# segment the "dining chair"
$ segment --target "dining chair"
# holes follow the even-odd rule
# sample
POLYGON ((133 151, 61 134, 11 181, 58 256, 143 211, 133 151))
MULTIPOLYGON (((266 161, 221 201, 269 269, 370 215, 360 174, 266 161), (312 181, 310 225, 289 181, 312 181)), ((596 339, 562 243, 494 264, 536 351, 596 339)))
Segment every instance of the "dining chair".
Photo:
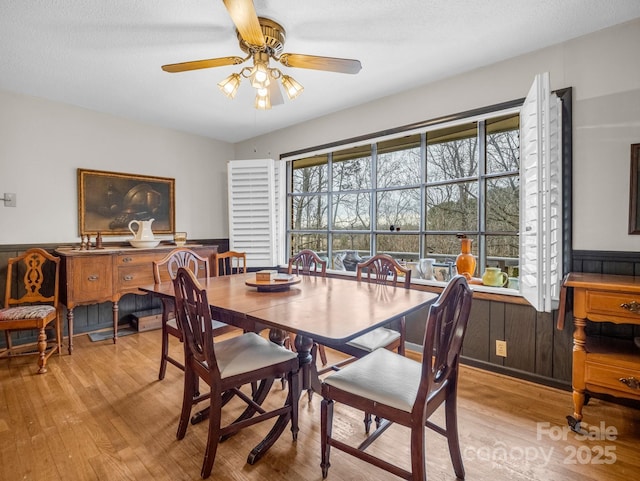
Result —
POLYGON ((237 273, 245 273, 247 270, 247 261, 245 252, 230 251, 220 253, 215 253, 213 257, 214 266, 213 267, 213 275, 216 277, 222 275, 227 275, 237 273))
POLYGON ((417 481, 426 481, 425 452, 425 426, 446 437, 455 474, 459 480, 465 476, 458 435, 456 403, 459 359, 472 301, 472 293, 463 275, 457 275, 449 282, 438 299, 429 309, 423 343, 422 361, 418 362, 385 349, 379 349, 326 377, 322 383, 321 422, 321 461, 322 477, 326 478, 330 464, 330 448, 334 447, 402 478, 417 481), (386 420, 357 447, 345 440, 335 439, 332 431, 335 403, 339 403, 373 414, 386 420), (394 422, 410 428, 410 442, 411 472, 377 456, 364 451, 394 422), (444 403, 445 428, 435 424, 428 418, 444 403))
MULTIPOLYGON (((314 275, 322 277, 326 277, 327 273, 327 261, 320 258, 313 250, 307 249, 303 249, 289 259, 287 273, 292 274, 309 276, 314 275)), ((318 353, 320 357, 323 366, 327 364, 327 358, 325 348, 322 344, 317 344, 318 353)), ((289 333, 287 345, 293 350, 295 350, 295 334, 289 333)))
MULTIPOLYGON (((196 274, 200 278, 206 278, 210 276, 209 260, 199 255, 187 247, 180 247, 173 250, 160 260, 153 262, 154 283, 158 284, 164 281, 173 281, 180 267, 186 267, 196 274)), ((160 368, 158 377, 160 381, 165 378, 167 363, 170 363, 184 371, 184 365, 178 360, 169 355, 169 335, 174 336, 182 342, 183 338, 182 333, 177 324, 175 316, 175 307, 173 299, 162 297, 161 300, 163 309, 162 314, 162 347, 160 368)), ((220 321, 212 320, 212 334, 216 336, 232 331, 234 327, 220 321)))
POLYGON ((5 334, 5 348, 0 351, 0 357, 11 357, 19 355, 36 354, 32 345, 13 346, 11 331, 30 330, 38 330, 37 344, 38 364, 38 374, 47 373, 47 360, 56 351, 61 354, 62 333, 58 300, 60 259, 39 248, 31 248, 19 256, 8 259, 4 308, 0 309, 0 328, 5 334), (46 329, 55 329, 55 340, 48 340, 46 329))
MULTIPOLYGON (((405 355, 405 317, 396 320, 390 327, 381 327, 360 336, 346 343, 327 346, 352 356, 318 372, 321 374, 338 369, 342 366, 350 363, 381 347, 392 350, 396 350, 401 355, 405 355)), ((411 270, 401 265, 392 257, 386 254, 378 254, 356 265, 356 281, 362 281, 364 276, 366 281, 396 287, 399 283, 399 273, 404 274, 404 281, 401 285, 406 289, 410 289, 411 270)))
POLYGON ((267 436, 249 455, 247 463, 254 464, 274 442, 290 421, 293 440, 297 440, 299 390, 298 377, 299 363, 297 354, 262 337, 254 332, 250 332, 214 343, 211 325, 211 313, 206 290, 202 288, 191 271, 182 267, 178 269, 174 284, 176 314, 184 336, 185 373, 182 408, 176 438, 180 440, 185 437, 192 408, 201 401, 209 400, 208 413, 209 424, 204 459, 201 472, 202 478, 210 477, 219 442, 249 426, 278 416, 276 423, 267 436), (283 406, 266 412, 262 405, 274 381, 282 373, 286 373, 289 390, 283 406), (239 398, 248 405, 238 418, 226 426, 221 426, 222 408, 232 398, 239 398), (203 380, 210 388, 210 392, 202 395, 197 393, 198 379, 203 380), (251 392, 251 397, 239 388, 250 383, 259 383, 257 390, 251 392))
MULTIPOLYGON (((401 355, 405 355, 405 338, 406 334, 405 323, 405 318, 401 317, 395 324, 396 329, 382 327, 369 332, 346 343, 347 348, 341 350, 361 358, 364 353, 369 353, 381 347, 397 351, 401 355)), ((378 254, 356 265, 356 279, 361 282, 365 276, 368 282, 385 285, 399 286, 399 274, 404 275, 403 287, 409 290, 411 283, 411 270, 401 265, 392 257, 386 254, 378 254)))
MULTIPOLYGON (((342 367, 380 348, 395 350, 401 355, 405 355, 405 320, 404 316, 395 321, 388 327, 380 327, 345 343, 326 345, 331 348, 352 356, 319 370, 319 375, 338 370, 342 367)), ((356 279, 360 282, 365 278, 368 282, 396 287, 399 283, 399 273, 404 274, 404 281, 401 286, 409 290, 411 277, 411 270, 402 266, 392 257, 386 254, 378 254, 356 265, 356 279)), ((364 421, 366 434, 370 431, 371 419, 370 413, 365 413, 364 421)), ((309 391, 309 398, 313 395, 309 391)), ((377 418, 376 423, 381 422, 377 418)))

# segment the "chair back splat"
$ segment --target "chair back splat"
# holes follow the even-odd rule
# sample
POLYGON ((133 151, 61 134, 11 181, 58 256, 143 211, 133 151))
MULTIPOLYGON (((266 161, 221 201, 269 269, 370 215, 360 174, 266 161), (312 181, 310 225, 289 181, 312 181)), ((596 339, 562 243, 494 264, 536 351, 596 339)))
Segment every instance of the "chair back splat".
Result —
POLYGON ((425 450, 425 428, 431 429, 447 438, 450 456, 457 479, 464 479, 464 470, 459 442, 457 420, 457 390, 459 359, 471 307, 472 293, 464 276, 458 275, 450 281, 436 302, 429 308, 423 345, 423 358, 421 363, 384 349, 379 349, 325 378, 322 385, 321 422, 321 465, 323 478, 327 476, 330 465, 330 447, 336 448, 407 480, 426 481, 425 450), (332 437, 334 406, 336 402, 373 414, 383 420, 378 428, 357 447, 332 437), (364 452, 393 422, 410 428, 411 472, 377 456, 364 452), (428 418, 444 403, 445 427, 434 424, 428 418))
POLYGON ((392 257, 386 254, 378 254, 363 262, 357 265, 357 280, 361 281, 364 273, 369 282, 374 282, 378 284, 396 285, 398 281, 398 276, 400 272, 404 277, 404 288, 410 288, 411 276, 412 270, 401 265, 392 257))
POLYGON ((314 274, 326 277, 327 261, 322 259, 313 251, 305 248, 290 258, 288 264, 288 274, 305 275, 312 275, 314 274))

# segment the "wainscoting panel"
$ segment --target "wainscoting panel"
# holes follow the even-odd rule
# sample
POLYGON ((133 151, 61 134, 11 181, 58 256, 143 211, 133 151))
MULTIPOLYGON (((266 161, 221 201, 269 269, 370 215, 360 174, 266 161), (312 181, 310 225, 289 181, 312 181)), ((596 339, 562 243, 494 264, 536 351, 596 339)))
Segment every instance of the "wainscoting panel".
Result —
MULTIPOLYGON (((467 335, 463 344, 462 361, 468 364, 541 383, 569 389, 571 381, 571 365, 573 325, 571 304, 568 305, 564 330, 556 330, 557 313, 537 313, 530 305, 490 299, 476 298, 473 302, 467 335), (507 344, 507 358, 496 356, 495 349, 495 340, 505 340, 507 344)), ((590 272, 640 276, 640 254, 633 252, 574 251, 571 262, 573 272, 590 272)), ((112 327, 112 302, 106 302, 101 304, 76 307, 74 311, 74 329, 76 334, 112 327)), ((131 313, 160 307, 159 301, 151 296, 127 294, 119 302, 119 316, 121 324, 128 322, 131 313)), ((640 326, 616 325, 609 323, 587 324, 589 332, 607 336, 629 338, 640 336, 640 326)), ((6 276, 7 260, 30 247, 41 247, 52 252, 58 245, 6 245, 0 247, 0 293, 4 293, 6 276)), ((407 317, 407 340, 410 345, 422 345, 426 310, 407 317)), ((220 251, 228 250, 228 239, 195 240, 200 244, 218 244, 220 251)), ((35 334, 30 332, 14 333, 15 342, 35 342, 35 334)), ((66 333, 66 311, 63 311, 63 324, 66 333)), ((0 345, 4 345, 4 338, 0 335, 0 345)))

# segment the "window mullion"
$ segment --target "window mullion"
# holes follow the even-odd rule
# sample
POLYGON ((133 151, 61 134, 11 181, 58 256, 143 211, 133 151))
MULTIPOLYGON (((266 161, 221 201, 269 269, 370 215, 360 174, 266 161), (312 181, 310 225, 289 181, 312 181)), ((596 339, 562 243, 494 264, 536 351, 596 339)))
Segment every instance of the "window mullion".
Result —
POLYGON ((487 150, 486 141, 486 123, 483 119, 478 122, 478 215, 478 265, 477 272, 482 273, 486 264, 486 255, 487 251, 486 234, 486 154, 487 150))
POLYGON ((333 219, 333 154, 328 152, 327 157, 328 184, 327 185, 327 210, 328 214, 327 231, 327 254, 329 261, 329 268, 333 267, 332 258, 333 260, 333 234, 334 230, 333 219))
POLYGON ((377 252, 377 238, 376 234, 377 228, 377 198, 378 200, 377 191, 377 171, 378 173, 377 164, 377 144, 371 144, 371 169, 370 174, 371 178, 370 203, 370 254, 374 256, 377 252))
POLYGON ((418 258, 427 257, 426 248, 426 183, 427 175, 426 168, 427 170, 426 154, 427 150, 426 137, 426 133, 421 133, 420 138, 420 198, 421 205, 420 209, 419 242, 419 247, 418 258))

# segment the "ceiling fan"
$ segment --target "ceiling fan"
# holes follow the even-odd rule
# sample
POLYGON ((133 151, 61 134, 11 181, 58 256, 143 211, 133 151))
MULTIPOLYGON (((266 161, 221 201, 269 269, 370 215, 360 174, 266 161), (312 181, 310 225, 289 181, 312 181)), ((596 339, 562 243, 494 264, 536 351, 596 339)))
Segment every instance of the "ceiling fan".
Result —
POLYGON ((270 19, 258 17, 252 0, 222 0, 235 26, 241 50, 246 53, 246 57, 231 56, 163 65, 162 70, 172 73, 231 65, 239 65, 253 58, 253 67, 245 67, 238 73, 234 73, 218 84, 223 93, 232 100, 235 96, 242 78, 247 78, 257 91, 255 108, 265 110, 284 101, 276 81, 280 80, 289 99, 294 99, 303 91, 303 87, 291 77, 282 73, 278 68, 269 67, 270 58, 287 67, 303 68, 351 74, 357 74, 361 69, 360 60, 289 53, 282 53, 284 45, 286 33, 281 25, 270 19))

